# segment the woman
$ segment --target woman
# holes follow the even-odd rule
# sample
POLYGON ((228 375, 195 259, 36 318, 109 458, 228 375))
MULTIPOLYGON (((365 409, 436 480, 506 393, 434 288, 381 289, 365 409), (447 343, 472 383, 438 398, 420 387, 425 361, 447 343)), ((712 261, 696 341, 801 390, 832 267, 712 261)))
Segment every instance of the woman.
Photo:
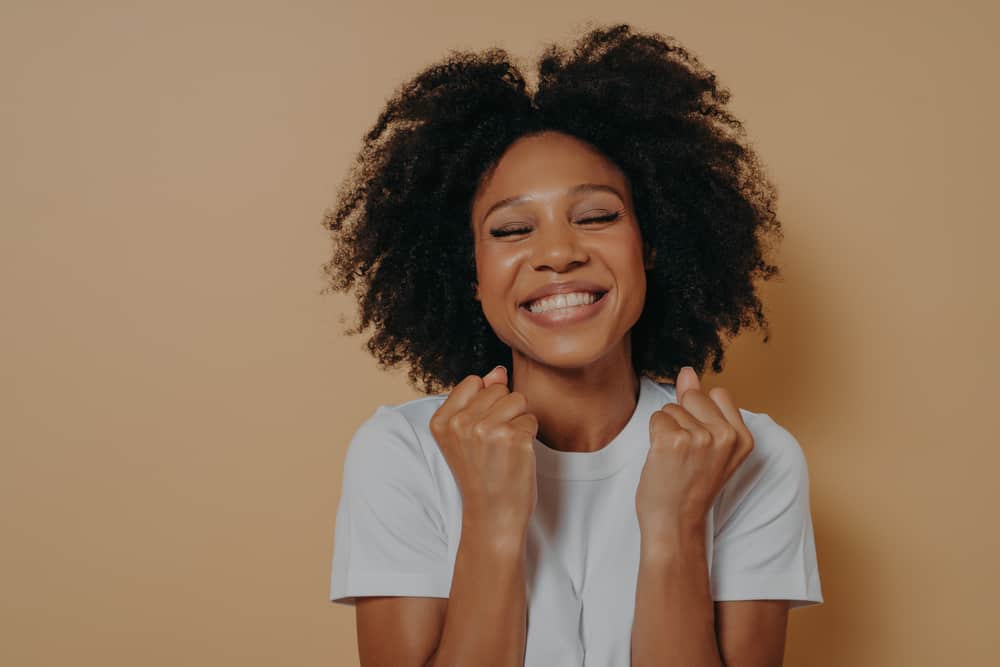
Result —
POLYGON ((808 471, 796 438, 767 415, 740 409, 725 388, 703 389, 697 376, 711 358, 714 372, 722 371, 722 334, 766 323, 753 283, 779 273, 762 255, 768 241, 780 236, 774 193, 712 73, 673 40, 619 25, 590 31, 570 50, 550 45, 538 62, 539 80, 534 93, 504 51, 454 52, 398 89, 368 134, 353 173, 325 221, 338 242, 328 269, 335 290, 359 286, 360 330, 375 325, 367 347, 386 366, 406 362, 428 396, 394 406, 381 406, 358 428, 348 448, 335 534, 330 600, 356 606, 361 665, 523 665, 528 666, 781 665, 788 609, 822 602, 809 506, 808 471))

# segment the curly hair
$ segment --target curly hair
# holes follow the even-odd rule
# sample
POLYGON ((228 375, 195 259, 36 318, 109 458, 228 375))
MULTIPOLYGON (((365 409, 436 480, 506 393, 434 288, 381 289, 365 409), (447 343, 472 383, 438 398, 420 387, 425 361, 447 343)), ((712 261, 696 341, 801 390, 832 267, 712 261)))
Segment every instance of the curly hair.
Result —
POLYGON ((427 394, 448 390, 471 373, 483 374, 500 363, 511 367, 512 350, 495 335, 474 295, 476 276, 471 214, 473 198, 508 146, 521 137, 545 131, 566 133, 596 147, 629 177, 641 238, 655 249, 655 263, 647 273, 647 295, 642 314, 632 330, 632 366, 637 373, 672 380, 683 365, 722 372, 723 334, 736 335, 743 326, 769 328, 754 283, 779 275, 778 267, 765 261, 765 251, 782 237, 774 206, 777 192, 746 139, 744 126, 724 108, 731 95, 696 58, 669 36, 637 32, 627 24, 589 29, 570 50, 549 44, 537 59, 538 83, 533 93, 507 52, 496 45, 477 53, 455 50, 396 89, 367 135, 352 169, 322 221, 334 240, 333 257, 322 267, 329 280, 326 290, 347 291, 356 285, 360 325, 345 332, 353 336, 373 325, 374 333, 365 346, 385 369, 408 361, 410 385, 427 394))

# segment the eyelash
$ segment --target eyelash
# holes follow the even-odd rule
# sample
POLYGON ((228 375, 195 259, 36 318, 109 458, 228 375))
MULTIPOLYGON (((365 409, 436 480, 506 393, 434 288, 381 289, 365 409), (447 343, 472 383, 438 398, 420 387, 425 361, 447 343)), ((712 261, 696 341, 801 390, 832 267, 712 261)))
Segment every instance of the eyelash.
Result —
MULTIPOLYGON (((528 231, 530 227, 515 227, 511 228, 505 228, 493 230, 490 232, 493 237, 503 237, 528 231)), ((593 222, 609 222, 617 220, 620 216, 620 213, 616 212, 603 216, 579 220, 579 224, 593 222)))

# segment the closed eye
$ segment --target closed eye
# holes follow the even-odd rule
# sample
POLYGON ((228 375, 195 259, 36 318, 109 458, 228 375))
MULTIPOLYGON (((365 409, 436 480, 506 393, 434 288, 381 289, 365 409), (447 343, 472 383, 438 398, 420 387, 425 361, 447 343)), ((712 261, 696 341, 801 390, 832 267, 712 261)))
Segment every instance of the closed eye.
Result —
MULTIPOLYGON (((507 227, 495 230, 491 230, 490 234, 494 237, 503 237, 523 233, 530 231, 530 227, 520 226, 522 227, 507 227)), ((579 220, 577 224, 588 224, 600 222, 610 222, 616 220, 621 216, 620 212, 615 212, 603 216, 588 218, 579 220)))
POLYGON ((579 221, 580 224, 595 222, 608 222, 616 220, 620 217, 620 212, 615 212, 603 216, 584 219, 579 221))

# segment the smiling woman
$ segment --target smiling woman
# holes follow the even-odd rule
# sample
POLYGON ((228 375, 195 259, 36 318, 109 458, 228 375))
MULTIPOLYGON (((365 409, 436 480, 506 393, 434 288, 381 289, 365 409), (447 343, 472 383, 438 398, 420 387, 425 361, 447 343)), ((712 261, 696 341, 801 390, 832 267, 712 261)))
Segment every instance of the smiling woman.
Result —
POLYGON ((809 503, 808 469, 802 449, 792 435, 766 414, 744 410, 724 388, 703 389, 698 376, 706 366, 722 371, 723 339, 750 325, 767 326, 755 284, 779 273, 763 254, 780 236, 774 192, 736 119, 723 108, 730 95, 693 55, 671 39, 618 25, 590 30, 571 50, 551 45, 538 61, 539 83, 533 92, 503 49, 453 53, 400 87, 370 129, 354 168, 325 219, 336 245, 326 269, 335 290, 356 288, 361 321, 351 334, 375 327, 367 346, 384 367, 408 363, 410 381, 428 396, 396 405, 380 405, 349 442, 337 515, 330 600, 355 606, 362 665, 493 664, 556 667, 575 665, 781 665, 788 609, 822 603, 809 503))

